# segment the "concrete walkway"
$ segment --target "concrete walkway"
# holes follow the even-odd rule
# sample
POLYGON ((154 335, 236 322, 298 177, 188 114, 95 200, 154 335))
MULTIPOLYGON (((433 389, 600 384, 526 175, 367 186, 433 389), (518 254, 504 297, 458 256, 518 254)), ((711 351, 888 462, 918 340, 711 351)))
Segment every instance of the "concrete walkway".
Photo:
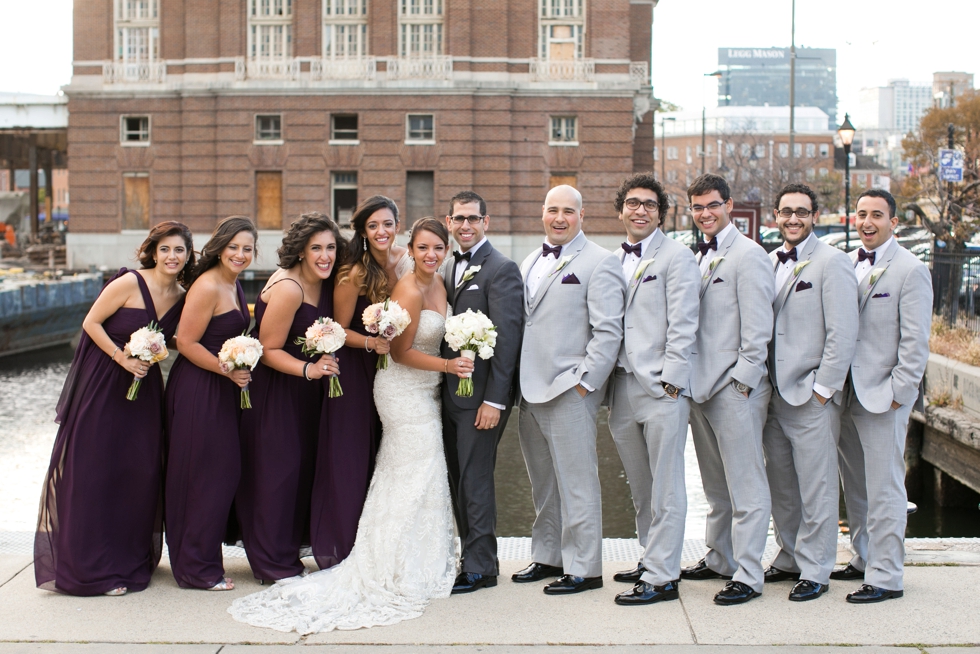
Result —
POLYGON ((495 588, 433 602, 422 617, 392 626, 302 637, 238 624, 225 612, 232 599, 259 590, 243 558, 227 558, 228 574, 239 582, 235 591, 219 593, 178 589, 165 558, 148 590, 121 597, 76 598, 35 589, 30 556, 0 555, 0 654, 49 652, 53 654, 106 653, 177 654, 281 654, 298 651, 316 653, 351 652, 483 652, 489 654, 534 654, 547 647, 549 653, 576 654, 599 647, 610 654, 638 650, 675 654, 761 652, 768 654, 854 652, 855 646, 868 653, 944 652, 943 646, 958 646, 950 654, 980 654, 980 565, 964 550, 961 562, 939 546, 925 552, 947 552, 941 561, 906 568, 906 597, 871 606, 853 606, 843 601, 846 593, 857 588, 859 582, 833 582, 827 595, 813 602, 792 603, 787 600, 791 582, 769 585, 762 597, 743 606, 718 607, 710 600, 724 582, 682 582, 680 601, 641 607, 618 607, 613 602, 614 595, 628 586, 612 582, 612 574, 624 564, 605 563, 605 588, 568 597, 545 597, 539 584, 513 584, 508 575, 526 565, 526 561, 501 561, 501 583, 495 588))

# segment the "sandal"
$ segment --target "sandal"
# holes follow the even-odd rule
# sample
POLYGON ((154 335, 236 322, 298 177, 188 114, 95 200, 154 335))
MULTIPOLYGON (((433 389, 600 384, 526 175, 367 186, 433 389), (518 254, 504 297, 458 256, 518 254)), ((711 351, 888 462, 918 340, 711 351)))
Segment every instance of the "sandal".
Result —
POLYGON ((216 583, 212 586, 206 589, 210 591, 226 591, 233 590, 235 586, 233 581, 229 578, 225 577, 220 581, 216 583))
POLYGON ((127 594, 128 590, 126 586, 121 586, 102 593, 106 596, 121 596, 127 594))

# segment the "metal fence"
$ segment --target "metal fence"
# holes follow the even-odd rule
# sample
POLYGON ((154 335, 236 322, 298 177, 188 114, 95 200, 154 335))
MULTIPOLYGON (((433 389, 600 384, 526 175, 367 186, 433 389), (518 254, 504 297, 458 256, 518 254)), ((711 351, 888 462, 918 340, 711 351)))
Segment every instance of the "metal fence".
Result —
POLYGON ((941 250, 933 252, 923 252, 917 256, 930 266, 934 292, 933 313, 941 317, 946 325, 964 327, 975 333, 980 333, 980 249, 961 253, 950 253, 941 250))

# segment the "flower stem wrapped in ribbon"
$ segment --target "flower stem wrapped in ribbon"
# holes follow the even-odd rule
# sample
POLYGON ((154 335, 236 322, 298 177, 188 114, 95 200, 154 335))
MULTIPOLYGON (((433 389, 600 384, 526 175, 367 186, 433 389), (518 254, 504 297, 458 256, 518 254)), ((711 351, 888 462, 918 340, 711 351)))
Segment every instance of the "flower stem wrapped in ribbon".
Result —
MULTIPOLYGON (((481 312, 469 310, 461 314, 452 316, 446 320, 446 327, 445 340, 452 350, 460 352, 462 356, 474 362, 477 355, 482 359, 486 360, 493 356, 496 343, 496 327, 488 317, 481 312)), ((474 391, 471 373, 460 379, 456 395, 462 397, 471 397, 474 391)))
MULTIPOLYGON (((298 337, 294 343, 302 346, 302 352, 309 356, 320 354, 334 354, 344 345, 346 338, 346 332, 340 324, 330 318, 320 317, 305 331, 305 337, 298 337)), ((330 378, 328 398, 342 397, 343 393, 338 376, 334 374, 330 378)))
MULTIPOLYGON (((236 369, 243 369, 254 370, 263 354, 263 347, 259 340, 243 334, 226 340, 218 354, 218 358, 222 369, 226 372, 236 369)), ((241 396, 240 409, 252 409, 248 385, 241 389, 241 396)))
MULTIPOLYGON (((362 320, 366 330, 371 333, 390 341, 404 332, 411 321, 411 315, 395 301, 389 298, 383 302, 372 304, 363 311, 362 320)), ((377 369, 387 369, 389 365, 389 354, 379 356, 377 369)))
MULTIPOLYGON (((141 328, 132 334, 126 348, 130 356, 137 358, 152 365, 166 359, 169 355, 164 336, 157 322, 152 321, 145 327, 141 328)), ((127 392, 126 399, 132 401, 136 401, 141 382, 141 378, 134 378, 127 392)))

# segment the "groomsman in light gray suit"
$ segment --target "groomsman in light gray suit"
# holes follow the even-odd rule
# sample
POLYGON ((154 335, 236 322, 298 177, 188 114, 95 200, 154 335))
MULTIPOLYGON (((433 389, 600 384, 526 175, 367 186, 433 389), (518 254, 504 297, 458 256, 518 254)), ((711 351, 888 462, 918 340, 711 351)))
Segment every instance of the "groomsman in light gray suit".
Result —
POLYGON ((634 584, 633 588, 616 596, 616 604, 631 605, 677 599, 687 504, 684 475, 684 452, 689 414, 690 390, 690 358, 697 332, 700 276, 692 251, 660 231, 668 206, 668 196, 652 174, 634 174, 621 184, 614 203, 628 235, 619 254, 627 287, 623 341, 609 389, 609 426, 628 478, 636 515, 637 535, 645 553, 635 569, 615 574, 614 580, 634 584))
POLYGON ((792 601, 814 600, 826 591, 836 557, 838 524, 837 444, 840 432, 840 407, 844 382, 854 354, 858 323, 857 303, 845 301, 856 293, 856 282, 850 261, 845 253, 820 241, 811 231, 819 215, 816 194, 804 184, 788 184, 777 194, 774 214, 785 245, 770 254, 775 274, 774 333, 769 350, 769 374, 774 388, 763 438, 772 503, 773 522, 779 551, 766 573, 766 581, 796 580, 788 598, 792 601))
POLYGON ((729 218, 733 207, 729 186, 724 178, 710 174, 699 177, 687 191, 694 219, 705 238, 699 244, 698 262, 701 274, 699 320, 691 380, 691 428, 709 510, 706 527, 707 555, 694 566, 681 571, 682 580, 725 579, 730 581, 713 599, 721 605, 742 604, 760 595, 763 589, 762 557, 765 548, 769 522, 770 504, 762 448, 762 432, 771 390, 766 374, 767 345, 772 335, 772 303, 773 291, 771 266, 762 247, 741 234, 729 218))
POLYGON ((583 211, 581 194, 571 186, 555 186, 546 196, 542 218, 546 239, 542 247, 531 253, 521 266, 525 287, 525 328, 519 363, 520 403, 520 443, 529 473, 536 516, 532 529, 532 564, 512 577, 515 582, 532 582, 551 577, 559 578, 543 588, 546 594, 562 595, 602 587, 601 501, 596 448, 596 416, 607 380, 616 361, 623 333, 624 281, 620 263, 614 254, 588 240, 582 231, 583 211))
POLYGON ((853 556, 846 568, 830 573, 833 579, 864 579, 866 583, 845 598, 851 603, 871 603, 902 596, 907 497, 906 493, 904 451, 908 421, 928 359, 933 291, 928 268, 894 239, 892 233, 898 223, 895 200, 889 192, 875 189, 863 192, 858 198, 855 225, 864 247, 850 254, 858 287, 859 324, 856 351, 851 367, 841 426, 839 452, 853 556))

